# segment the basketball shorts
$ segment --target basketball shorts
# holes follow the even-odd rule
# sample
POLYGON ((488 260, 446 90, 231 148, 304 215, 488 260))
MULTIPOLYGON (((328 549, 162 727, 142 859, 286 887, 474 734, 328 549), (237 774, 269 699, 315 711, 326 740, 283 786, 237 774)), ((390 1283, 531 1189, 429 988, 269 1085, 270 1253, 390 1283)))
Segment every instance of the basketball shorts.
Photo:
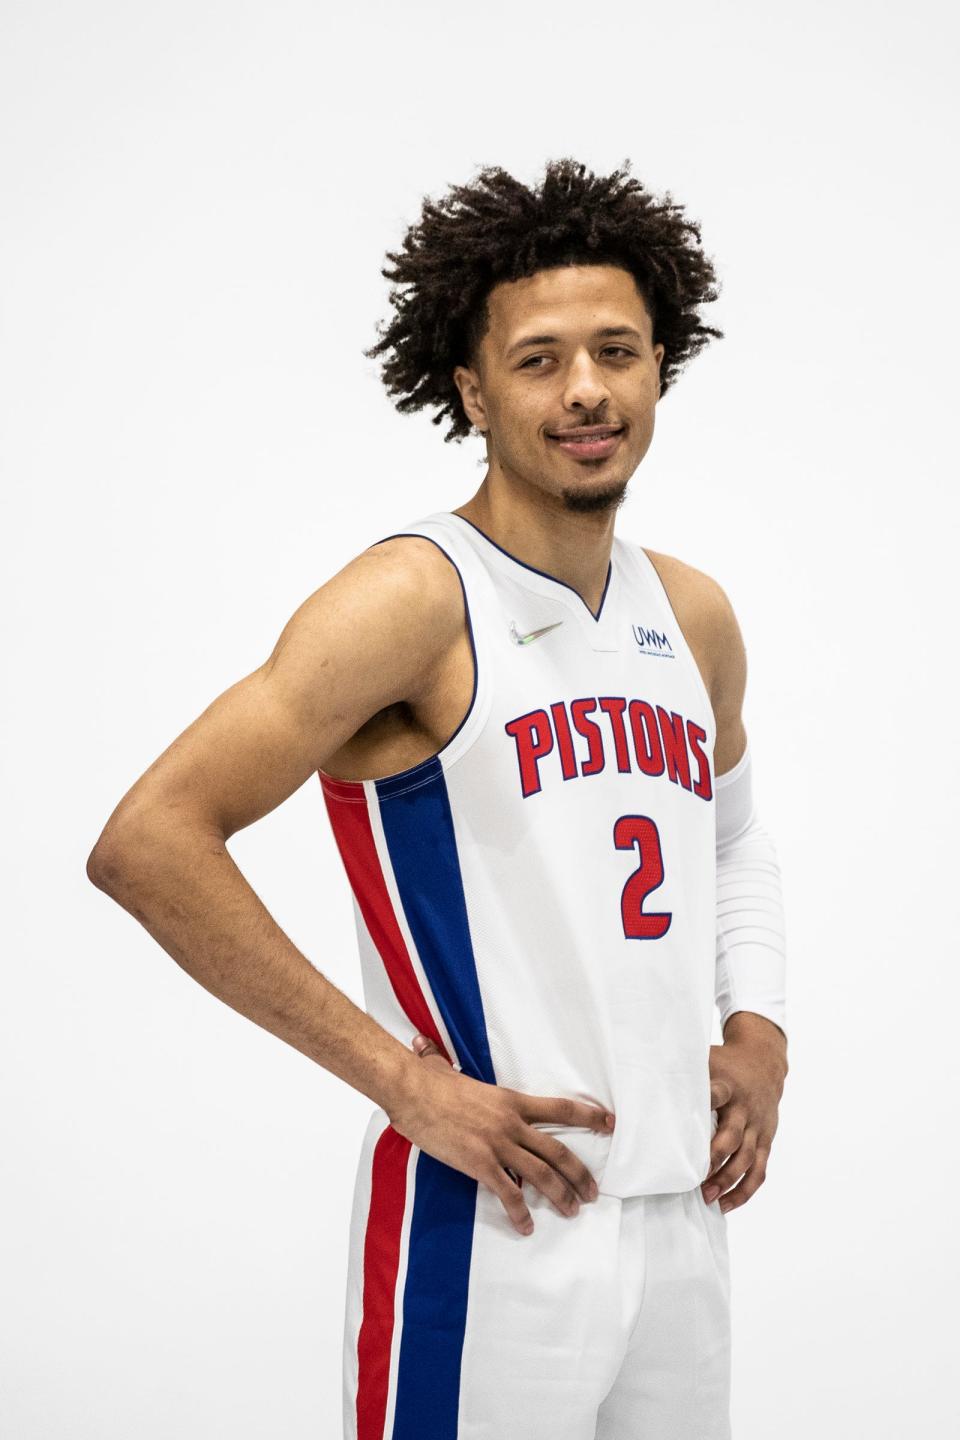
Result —
POLYGON ((527 1181, 522 1190, 535 1227, 529 1236, 515 1230, 498 1197, 487 1187, 430 1156, 395 1131, 379 1106, 370 1119, 360 1154, 351 1216, 343 1353, 344 1440, 729 1440, 730 1299, 726 1215, 695 1190, 622 1198, 603 1193, 567 1217, 527 1181))

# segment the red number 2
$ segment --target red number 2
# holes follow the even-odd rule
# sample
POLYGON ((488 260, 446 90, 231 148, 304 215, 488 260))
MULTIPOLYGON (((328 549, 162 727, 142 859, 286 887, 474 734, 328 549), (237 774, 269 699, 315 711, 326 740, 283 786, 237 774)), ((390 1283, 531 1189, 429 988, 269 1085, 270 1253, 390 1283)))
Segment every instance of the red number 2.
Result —
POLYGON ((650 939, 661 938, 669 928, 672 918, 672 912, 643 912, 643 902, 647 896, 662 884, 664 877, 663 857, 657 825, 650 817, 641 815, 623 815, 614 822, 613 836, 616 849, 629 850, 636 846, 639 853, 639 866, 628 878, 623 888, 621 899, 621 912, 625 938, 650 939))

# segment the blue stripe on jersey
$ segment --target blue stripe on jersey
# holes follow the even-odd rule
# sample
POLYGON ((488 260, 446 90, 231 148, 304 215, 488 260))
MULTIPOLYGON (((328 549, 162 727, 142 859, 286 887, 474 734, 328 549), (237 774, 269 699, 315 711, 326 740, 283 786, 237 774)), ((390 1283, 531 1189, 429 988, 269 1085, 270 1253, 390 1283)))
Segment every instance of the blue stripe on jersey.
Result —
POLYGON ((442 1016, 462 1072, 484 1082, 495 1083, 470 932, 449 798, 441 763, 434 759, 425 761, 413 785, 408 776, 389 777, 375 782, 384 834, 402 906, 432 995, 442 1016))
MULTIPOLYGON (((418 766, 415 780, 407 773, 376 781, 382 827, 402 907, 431 992, 441 1014, 463 1074, 495 1084, 471 938, 451 809, 441 762, 433 758, 418 766)), ((418 1158, 409 1239, 392 1440, 454 1440, 457 1435, 461 1368, 478 1182, 421 1150, 418 1158)))
POLYGON ((457 1440, 461 1364, 465 1330, 469 1276, 478 1182, 421 1150, 417 1163, 413 1211, 410 1227, 394 1417, 390 1440, 457 1440))

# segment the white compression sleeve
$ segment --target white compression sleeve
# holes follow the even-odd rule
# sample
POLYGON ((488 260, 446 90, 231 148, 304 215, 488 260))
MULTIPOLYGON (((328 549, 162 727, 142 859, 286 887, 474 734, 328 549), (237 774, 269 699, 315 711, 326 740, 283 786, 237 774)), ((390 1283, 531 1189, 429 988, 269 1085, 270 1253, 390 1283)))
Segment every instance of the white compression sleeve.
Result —
POLYGON ((780 868, 773 840, 757 819, 752 790, 752 765, 749 744, 735 767, 715 779, 716 813, 717 905, 716 999, 722 1027, 735 1011, 750 1011, 768 1018, 786 1034, 785 1003, 786 946, 780 868))

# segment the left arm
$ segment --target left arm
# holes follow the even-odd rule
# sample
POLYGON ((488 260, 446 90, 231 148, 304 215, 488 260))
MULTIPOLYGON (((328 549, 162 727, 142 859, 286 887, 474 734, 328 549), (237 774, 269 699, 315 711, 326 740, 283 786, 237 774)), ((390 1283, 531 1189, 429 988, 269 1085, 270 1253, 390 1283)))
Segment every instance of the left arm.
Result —
POLYGON ((710 1167, 702 1186, 707 1203, 722 1194, 721 1209, 726 1211, 746 1202, 765 1179, 768 1156, 778 1121, 778 1108, 788 1067, 785 1010, 785 940, 780 868, 774 843, 758 819, 752 791, 752 761, 742 717, 747 672, 746 651, 733 608, 719 584, 701 582, 701 611, 698 617, 705 656, 709 657, 709 688, 716 722, 715 771, 717 838, 717 921, 716 1002, 720 1010, 723 1045, 710 1047, 711 1099, 718 1112, 718 1127, 711 1144, 710 1167))

